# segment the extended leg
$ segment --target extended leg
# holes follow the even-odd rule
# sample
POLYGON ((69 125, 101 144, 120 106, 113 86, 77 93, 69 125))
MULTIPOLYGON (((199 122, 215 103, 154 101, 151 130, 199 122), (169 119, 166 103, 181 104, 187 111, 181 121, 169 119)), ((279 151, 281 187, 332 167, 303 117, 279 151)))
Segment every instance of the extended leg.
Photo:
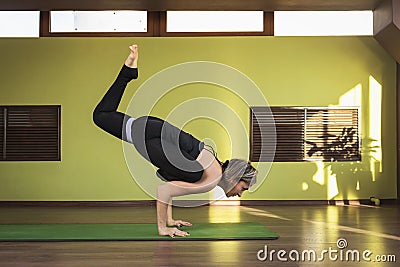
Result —
POLYGON ((113 84, 112 85, 98 104, 93 113, 93 120, 97 126, 116 137, 123 140, 123 126, 130 117, 123 113, 117 111, 118 106, 122 98, 122 96, 129 81, 138 77, 137 62, 137 46, 130 46, 131 52, 113 84))

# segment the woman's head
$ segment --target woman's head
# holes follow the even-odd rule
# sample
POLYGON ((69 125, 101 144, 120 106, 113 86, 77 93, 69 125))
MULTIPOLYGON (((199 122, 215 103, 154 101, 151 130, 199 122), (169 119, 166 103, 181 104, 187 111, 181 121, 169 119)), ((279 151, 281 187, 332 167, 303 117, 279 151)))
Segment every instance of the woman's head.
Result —
POLYGON ((242 192, 246 190, 251 186, 256 183, 257 170, 253 167, 249 161, 238 159, 233 159, 223 165, 225 168, 223 172, 222 177, 218 185, 223 189, 225 193, 228 197, 237 195, 240 196, 242 192))

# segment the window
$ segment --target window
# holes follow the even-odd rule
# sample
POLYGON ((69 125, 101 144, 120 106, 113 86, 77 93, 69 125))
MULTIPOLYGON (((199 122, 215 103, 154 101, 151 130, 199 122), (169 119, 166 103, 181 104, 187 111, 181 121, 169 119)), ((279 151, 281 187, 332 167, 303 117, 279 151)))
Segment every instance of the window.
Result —
POLYGON ((0 11, 0 37, 39 37, 40 21, 40 11, 0 11))
POLYGON ((274 32, 276 36, 332 36, 355 35, 373 35, 373 11, 276 11, 274 15, 275 22, 274 23, 274 32))
POLYGON ((166 31, 169 32, 263 32, 264 28, 263 15, 263 11, 167 11, 167 22, 166 31))
POLYGON ((265 107, 253 107, 250 109, 251 115, 250 128, 251 126, 250 141, 251 148, 250 157, 251 161, 260 162, 267 161, 274 156, 274 162, 293 162, 318 160, 327 161, 357 161, 361 160, 359 131, 358 114, 359 112, 358 108, 314 107, 270 107, 270 110, 265 107), (275 155, 270 155, 270 145, 271 140, 276 141, 275 155), (271 130, 271 123, 275 123, 275 132, 271 130))
POLYGON ((157 37, 164 36, 168 37, 175 36, 273 36, 274 12, 258 11, 144 11, 127 10, 123 11, 40 11, 41 19, 40 36, 45 37, 128 37, 157 37))
POLYGON ((58 161, 61 159, 60 152, 60 118, 61 106, 0 106, 0 131, 1 161, 58 161))
POLYGON ((50 11, 50 32, 56 33, 59 32, 147 32, 147 11, 50 11))

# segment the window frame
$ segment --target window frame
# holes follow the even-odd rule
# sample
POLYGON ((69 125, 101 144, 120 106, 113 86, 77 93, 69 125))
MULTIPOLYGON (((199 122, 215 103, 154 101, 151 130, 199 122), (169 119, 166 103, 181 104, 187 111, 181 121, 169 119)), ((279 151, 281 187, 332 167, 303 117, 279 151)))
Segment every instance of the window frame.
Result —
POLYGON ((159 32, 159 12, 155 12, 149 11, 147 13, 147 32, 50 32, 51 27, 50 18, 50 11, 40 11, 40 37, 149 37, 156 36, 159 32))
POLYGON ((50 32, 50 11, 40 11, 40 37, 196 37, 219 36, 274 36, 274 12, 263 11, 264 28, 263 32, 167 32, 167 11, 147 11, 147 32, 87 32, 89 33, 81 32, 71 32, 59 33, 61 32, 54 33, 50 32))
POLYGON ((243 32, 239 31, 225 32, 217 32, 219 31, 213 32, 167 32, 167 12, 160 12, 160 36, 167 37, 185 37, 208 36, 274 36, 274 12, 263 11, 263 31, 255 31, 243 32))

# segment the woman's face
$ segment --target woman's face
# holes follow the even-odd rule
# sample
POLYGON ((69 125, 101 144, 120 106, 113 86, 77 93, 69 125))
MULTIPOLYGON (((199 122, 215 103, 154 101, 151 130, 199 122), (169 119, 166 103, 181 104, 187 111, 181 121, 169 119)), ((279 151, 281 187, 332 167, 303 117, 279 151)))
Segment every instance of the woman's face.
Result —
POLYGON ((246 182, 242 180, 240 180, 227 194, 226 192, 226 196, 229 197, 237 196, 241 197, 244 191, 248 190, 249 186, 250 185, 246 182))

